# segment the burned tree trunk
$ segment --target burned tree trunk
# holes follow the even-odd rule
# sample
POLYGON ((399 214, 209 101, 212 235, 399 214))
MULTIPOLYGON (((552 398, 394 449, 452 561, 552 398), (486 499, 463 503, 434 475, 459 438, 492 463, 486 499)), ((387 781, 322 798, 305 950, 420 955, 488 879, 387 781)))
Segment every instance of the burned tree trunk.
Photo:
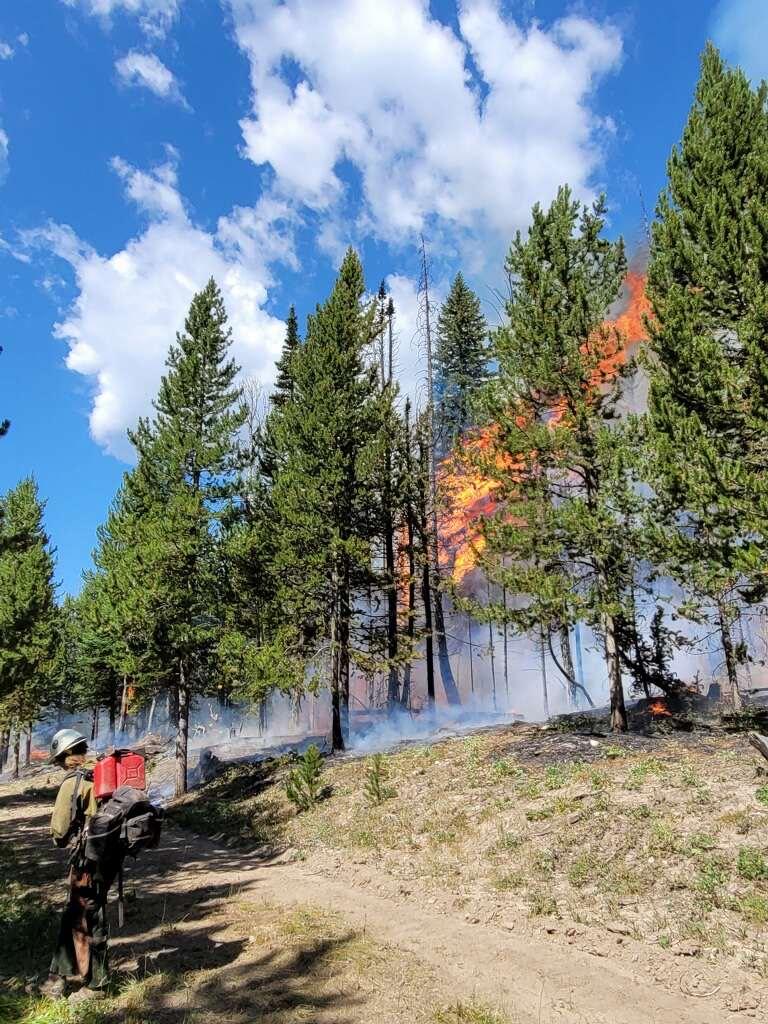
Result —
POLYGON ((620 660, 617 642, 616 622, 613 615, 603 615, 603 626, 606 664, 608 671, 610 702, 610 721, 612 732, 626 732, 628 728, 628 722, 625 704, 620 660))
MULTIPOLYGON (((391 504, 391 497, 388 487, 385 496, 385 565, 387 596, 387 647, 388 669, 388 703, 391 709, 399 700, 399 676, 397 664, 398 650, 397 589, 395 566, 394 531, 391 504)), ((388 479, 391 472, 391 457, 387 452, 387 469, 388 479)))
POLYGON ((31 765, 32 741, 33 724, 29 722, 26 732, 25 753, 24 764, 28 769, 31 765))
POLYGON ((434 618, 438 650, 438 658, 443 686, 448 704, 458 705, 462 702, 456 685, 448 653, 440 573, 437 502, 437 478, 435 461, 434 392, 431 326, 431 311, 429 293, 429 278, 425 239, 421 236, 422 278, 421 287, 424 299, 425 331, 427 366, 428 407, 426 411, 426 441, 428 472, 428 488, 431 524, 431 536, 428 551, 432 561, 432 574, 434 618))
POLYGON ((433 524, 434 545, 433 558, 434 575, 433 583, 434 616, 438 653, 438 661, 444 690, 448 705, 461 705, 461 699, 455 681, 448 651, 439 567, 437 550, 436 525, 433 524))
POLYGON ((421 595, 424 608, 425 642, 425 662, 427 682, 427 695, 428 703, 433 706, 435 701, 434 657, 432 601, 433 592, 432 588, 429 543, 427 481, 428 477, 428 455, 425 440, 421 431, 419 437, 418 514, 420 549, 422 568, 421 595))
POLYGON ((413 510, 409 502, 406 513, 408 572, 407 615, 406 626, 406 636, 408 644, 408 660, 405 666, 403 676, 403 684, 401 692, 401 704, 405 707, 410 706, 411 696, 411 661, 413 653, 415 626, 416 571, 414 545, 415 541, 415 534, 413 510))
POLYGON ((183 659, 179 662, 179 677, 177 687, 177 728, 175 754, 175 794, 177 798, 187 792, 188 738, 189 734, 190 692, 183 659))
POLYGON ((20 728, 16 727, 14 731, 13 762, 12 778, 18 779, 20 774, 20 728))

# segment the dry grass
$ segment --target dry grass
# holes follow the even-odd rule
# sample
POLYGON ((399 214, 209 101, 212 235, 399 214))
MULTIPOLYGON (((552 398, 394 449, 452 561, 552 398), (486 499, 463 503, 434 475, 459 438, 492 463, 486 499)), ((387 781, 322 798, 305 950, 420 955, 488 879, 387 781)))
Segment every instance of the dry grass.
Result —
POLYGON ((700 740, 674 737, 657 745, 652 754, 634 754, 606 740, 590 763, 565 758, 558 763, 539 766, 532 757, 518 757, 508 735, 489 734, 389 755, 386 768, 398 796, 379 808, 366 805, 362 792, 366 761, 339 762, 327 770, 334 797, 305 816, 288 819, 284 838, 303 855, 337 864, 350 858, 360 872, 368 866, 406 885, 413 885, 489 916, 548 918, 614 929, 666 949, 694 941, 710 959, 729 958, 747 969, 763 971, 768 955, 764 925, 768 916, 768 797, 757 773, 755 758, 742 738, 712 739, 703 747, 700 740))

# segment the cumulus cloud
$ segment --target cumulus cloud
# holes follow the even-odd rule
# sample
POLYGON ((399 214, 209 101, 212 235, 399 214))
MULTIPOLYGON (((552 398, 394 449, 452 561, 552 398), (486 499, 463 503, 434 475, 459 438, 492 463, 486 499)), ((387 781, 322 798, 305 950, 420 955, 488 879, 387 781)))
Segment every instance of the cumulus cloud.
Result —
POLYGON ((233 331, 233 354, 247 376, 254 375, 267 384, 271 381, 284 336, 284 323, 264 310, 272 280, 270 264, 277 260, 296 262, 291 238, 295 215, 284 203, 266 194, 254 207, 238 208, 219 220, 215 231, 209 233, 194 224, 179 193, 173 152, 168 162, 152 171, 142 171, 117 158, 111 164, 123 183, 127 196, 149 217, 145 230, 109 257, 99 253, 66 225, 52 224, 23 236, 25 245, 45 250, 68 263, 74 274, 77 296, 54 332, 68 344, 67 367, 93 382, 90 428, 93 438, 113 455, 126 459, 132 454, 124 432, 151 409, 151 397, 156 393, 168 348, 183 323, 192 296, 212 275, 221 286, 233 331))
POLYGON ((182 0, 61 0, 66 6, 80 8, 90 15, 96 16, 108 23, 115 13, 124 13, 137 17, 142 29, 147 36, 158 39, 163 38, 180 11, 182 0))
POLYGON ((13 47, 8 43, 6 41, 0 40, 0 60, 10 60, 14 55, 15 51, 13 47))
MULTIPOLYGON (((342 167, 352 165, 360 177, 362 193, 358 227, 388 242, 403 242, 431 222, 435 231, 447 231, 452 237, 493 233, 505 237, 527 222, 533 202, 550 198, 565 180, 583 197, 591 194, 591 180, 600 163, 610 124, 596 114, 591 103, 596 84, 621 63, 622 40, 616 28, 579 16, 565 17, 547 29, 534 22, 523 26, 502 14, 499 0, 464 0, 459 7, 459 35, 432 16, 424 0, 231 0, 237 41, 250 60, 253 112, 241 122, 245 154, 257 165, 270 165, 282 193, 331 217, 334 204, 347 193, 342 167)), ((333 232, 329 229, 325 247, 333 249, 333 232)))
POLYGON ((189 109, 187 102, 182 93, 179 84, 172 71, 154 54, 132 50, 116 61, 115 68, 121 82, 128 86, 147 88, 158 97, 177 103, 189 109))
POLYGON ((768 77, 768 52, 765 45, 765 40, 768 33, 768 8, 763 0, 720 0, 713 14, 711 27, 713 38, 728 59, 741 65, 755 83, 768 77))

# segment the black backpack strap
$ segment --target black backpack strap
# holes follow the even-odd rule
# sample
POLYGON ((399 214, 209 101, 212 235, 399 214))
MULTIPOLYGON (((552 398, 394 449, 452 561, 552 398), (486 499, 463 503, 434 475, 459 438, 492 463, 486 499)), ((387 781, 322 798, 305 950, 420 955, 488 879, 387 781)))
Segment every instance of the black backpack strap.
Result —
POLYGON ((77 801, 81 784, 84 776, 83 772, 79 770, 74 773, 74 784, 71 802, 71 807, 70 811, 71 823, 70 828, 77 821, 77 801))

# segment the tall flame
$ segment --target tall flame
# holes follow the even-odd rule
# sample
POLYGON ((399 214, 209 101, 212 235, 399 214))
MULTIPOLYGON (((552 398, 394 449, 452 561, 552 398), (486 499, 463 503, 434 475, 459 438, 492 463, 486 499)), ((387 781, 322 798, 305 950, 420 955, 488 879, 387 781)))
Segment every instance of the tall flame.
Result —
MULTIPOLYGON (((453 580, 459 584, 476 565, 486 543, 480 528, 483 517, 491 516, 499 504, 497 494, 499 483, 472 468, 491 447, 496 429, 492 426, 479 430, 462 440, 460 456, 448 456, 441 464, 439 470, 439 484, 443 505, 439 523, 441 559, 450 568, 453 580)), ((605 343, 604 355, 594 375, 593 386, 598 387, 614 378, 625 364, 632 349, 647 338, 644 318, 652 312, 645 290, 646 276, 638 271, 630 271, 625 280, 625 309, 605 326, 614 328, 605 343)), ((498 468, 514 474, 515 469, 524 470, 524 460, 515 463, 511 456, 494 455, 498 468)), ((556 401, 553 406, 552 425, 560 421, 564 410, 556 401)))

